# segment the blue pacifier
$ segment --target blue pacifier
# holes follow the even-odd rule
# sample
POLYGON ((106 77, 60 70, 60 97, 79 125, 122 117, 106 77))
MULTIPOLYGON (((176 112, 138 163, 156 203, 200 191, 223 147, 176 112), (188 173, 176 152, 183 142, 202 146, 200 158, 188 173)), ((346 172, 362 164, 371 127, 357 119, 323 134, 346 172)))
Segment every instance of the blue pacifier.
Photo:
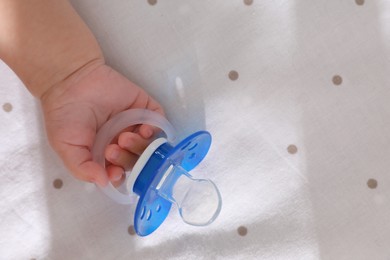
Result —
POLYGON ((173 203, 177 205, 182 220, 190 225, 203 226, 212 223, 218 215, 221 209, 221 196, 216 186, 212 181, 205 179, 194 179, 188 172, 195 168, 205 157, 211 144, 211 135, 205 131, 199 131, 189 136, 176 145, 172 145, 174 138, 174 130, 171 124, 158 113, 142 109, 131 109, 120 113, 108 121, 98 132, 92 152, 95 161, 105 166, 104 149, 119 132, 132 125, 147 124, 160 128, 166 134, 166 138, 161 137, 153 141, 140 156, 130 173, 126 173, 126 179, 120 187, 116 188, 110 183, 102 190, 111 198, 121 204, 137 204, 134 219, 134 225, 136 233, 141 236, 147 236, 156 230, 163 222, 167 216, 173 203))

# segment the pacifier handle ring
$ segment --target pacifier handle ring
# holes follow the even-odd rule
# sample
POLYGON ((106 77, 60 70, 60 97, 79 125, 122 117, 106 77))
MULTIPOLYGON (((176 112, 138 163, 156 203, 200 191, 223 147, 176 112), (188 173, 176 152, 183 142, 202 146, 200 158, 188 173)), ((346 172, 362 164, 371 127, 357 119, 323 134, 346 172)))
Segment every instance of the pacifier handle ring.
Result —
MULTIPOLYGON (((101 165, 105 168, 105 159, 104 152, 106 147, 117 134, 124 129, 132 125, 145 124, 154 126, 160 128, 166 135, 168 141, 172 142, 175 137, 175 131, 173 127, 166 118, 154 111, 143 109, 130 109, 119 113, 105 123, 99 130, 96 135, 94 144, 92 150, 92 154, 93 160, 101 165)), ((110 181, 107 186, 100 189, 106 194, 106 195, 118 203, 123 204, 131 204, 136 202, 137 198, 136 194, 125 194, 116 189, 110 181)))

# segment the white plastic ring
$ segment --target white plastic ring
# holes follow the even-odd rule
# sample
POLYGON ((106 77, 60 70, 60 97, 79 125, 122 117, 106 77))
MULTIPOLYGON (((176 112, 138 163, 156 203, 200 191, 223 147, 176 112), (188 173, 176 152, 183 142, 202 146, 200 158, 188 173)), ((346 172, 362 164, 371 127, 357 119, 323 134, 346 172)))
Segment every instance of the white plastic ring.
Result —
MULTIPOLYGON (((160 128, 166 135, 166 137, 169 142, 173 142, 175 135, 175 131, 173 127, 166 118, 156 112, 143 109, 130 109, 117 114, 104 124, 99 130, 96 136, 94 145, 92 151, 93 160, 105 167, 105 158, 104 153, 105 149, 110 143, 113 138, 124 129, 133 125, 146 124, 160 128)), ((123 193, 118 190, 109 182, 107 186, 101 189, 106 195, 118 203, 123 204, 134 204, 137 200, 137 196, 130 191, 128 194, 123 193)))

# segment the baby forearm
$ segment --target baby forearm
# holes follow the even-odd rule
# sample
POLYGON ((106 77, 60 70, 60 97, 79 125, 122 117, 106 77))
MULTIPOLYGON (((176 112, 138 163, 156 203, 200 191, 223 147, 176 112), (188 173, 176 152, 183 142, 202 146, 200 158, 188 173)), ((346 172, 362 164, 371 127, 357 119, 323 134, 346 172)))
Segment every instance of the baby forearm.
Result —
POLYGON ((0 0, 0 58, 8 64, 21 79, 34 96, 40 97, 53 86, 59 83, 81 68, 94 63, 103 63, 103 56, 96 40, 91 32, 81 19, 67 0, 0 0))

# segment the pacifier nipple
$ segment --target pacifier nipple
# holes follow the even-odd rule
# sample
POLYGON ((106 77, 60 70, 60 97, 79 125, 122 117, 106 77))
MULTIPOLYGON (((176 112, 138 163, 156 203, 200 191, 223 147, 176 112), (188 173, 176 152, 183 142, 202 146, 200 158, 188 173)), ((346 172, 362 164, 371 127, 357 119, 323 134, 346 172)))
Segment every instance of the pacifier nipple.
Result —
POLYGON ((205 179, 195 179, 186 171, 182 167, 171 165, 166 172, 157 188, 159 195, 177 205, 180 214, 184 222, 192 225, 199 226, 207 225, 214 221, 219 214, 221 209, 221 196, 216 186, 212 181, 205 179))

